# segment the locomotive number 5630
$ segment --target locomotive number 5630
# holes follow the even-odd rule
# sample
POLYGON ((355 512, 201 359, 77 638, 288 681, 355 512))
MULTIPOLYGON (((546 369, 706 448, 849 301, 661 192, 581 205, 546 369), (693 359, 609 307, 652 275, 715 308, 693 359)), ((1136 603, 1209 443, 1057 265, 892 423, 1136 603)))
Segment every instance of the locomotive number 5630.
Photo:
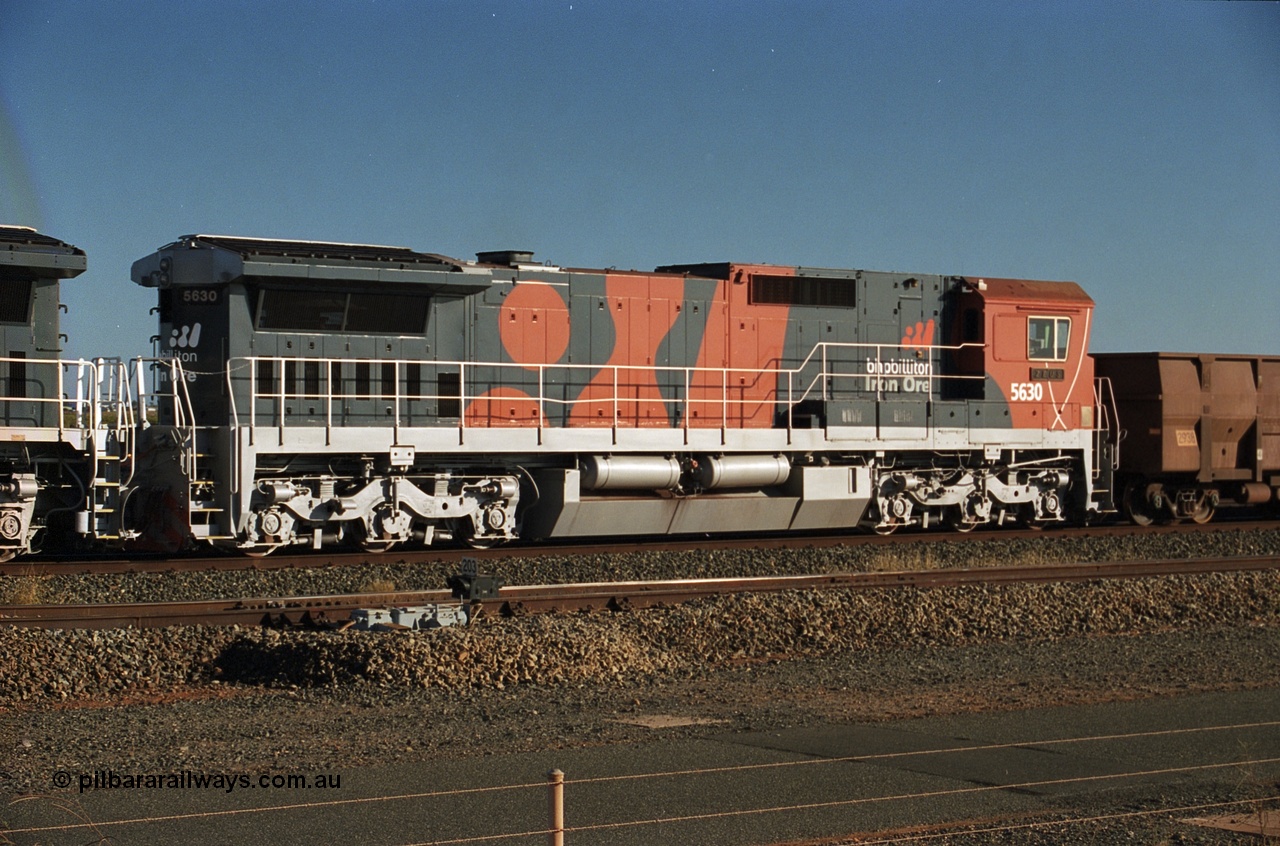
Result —
POLYGON ((1011 399, 1015 401, 1042 401, 1044 396, 1044 388, 1043 384, 1034 382, 1020 383, 1016 382, 1011 384, 1011 399))

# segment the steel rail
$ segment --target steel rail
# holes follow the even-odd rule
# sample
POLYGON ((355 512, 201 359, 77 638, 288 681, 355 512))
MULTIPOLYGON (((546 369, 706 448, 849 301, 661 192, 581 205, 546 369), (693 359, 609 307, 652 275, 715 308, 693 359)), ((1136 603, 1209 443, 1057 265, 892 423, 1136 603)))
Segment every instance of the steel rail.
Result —
MULTIPOLYGON (((684 602, 702 597, 742 593, 831 590, 863 590, 1082 581, 1280 569, 1280 555, 1249 557, 1156 560, 884 572, 592 583, 501 587, 494 598, 471 601, 472 609, 483 614, 519 615, 560 611, 621 610, 684 602)), ((347 621, 352 610, 458 602, 450 590, 434 590, 295 597, 149 603, 0 606, 0 626, 95 629, 129 627, 148 628, 177 625, 308 626, 330 627, 347 621)))
POLYGON ((1181 523, 1140 527, 1125 523, 1043 530, 1000 528, 970 532, 922 531, 910 530, 888 536, 847 532, 831 534, 698 538, 652 538, 630 544, 613 540, 558 543, 519 543, 487 549, 433 548, 412 550, 280 553, 261 558, 234 555, 170 557, 152 555, 93 557, 23 559, 0 562, 0 576, 83 575, 293 569, 407 564, 458 563, 464 558, 494 561, 534 557, 602 555, 639 551, 685 551, 743 549, 827 548, 842 546, 898 546, 940 542, 963 543, 1038 538, 1092 538, 1259 531, 1280 528, 1276 520, 1240 520, 1207 524, 1181 523))

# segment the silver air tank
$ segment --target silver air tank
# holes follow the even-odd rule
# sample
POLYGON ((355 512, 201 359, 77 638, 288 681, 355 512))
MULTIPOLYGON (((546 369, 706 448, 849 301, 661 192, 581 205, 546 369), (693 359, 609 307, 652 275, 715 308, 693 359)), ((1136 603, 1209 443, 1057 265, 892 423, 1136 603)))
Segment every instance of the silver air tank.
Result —
POLYGON ((621 489, 644 490, 671 490, 678 487, 681 473, 680 462, 674 458, 654 456, 586 456, 581 461, 581 488, 587 490, 608 490, 621 489))
POLYGON ((791 467, 786 457, 778 455, 735 455, 731 456, 699 456, 693 474, 696 481, 704 490, 720 488, 755 488, 781 485, 789 478, 791 467))

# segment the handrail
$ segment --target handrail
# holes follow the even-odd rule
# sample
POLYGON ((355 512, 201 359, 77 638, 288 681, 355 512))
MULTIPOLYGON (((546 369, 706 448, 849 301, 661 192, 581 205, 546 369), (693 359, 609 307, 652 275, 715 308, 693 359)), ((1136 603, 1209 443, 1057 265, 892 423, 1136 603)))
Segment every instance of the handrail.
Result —
POLYGON ((57 430, 59 439, 64 439, 68 430, 90 431, 104 426, 98 382, 100 378, 98 360, 62 358, 32 358, 0 355, 0 403, 30 403, 33 407, 52 406, 56 410, 55 419, 45 425, 17 426, 11 422, 6 425, 13 427, 57 430), (32 393, 27 390, 31 386, 50 387, 51 381, 53 392, 32 393), (15 364, 22 367, 23 375, 16 380, 9 376, 15 364), (13 392, 13 382, 22 384, 22 393, 13 392), (75 378, 67 379, 67 371, 76 368, 75 378), (73 385, 75 396, 67 395, 73 385), (71 424, 66 419, 66 414, 71 414, 71 424))
MULTIPOLYGON (((287 402, 311 398, 325 404, 325 425, 332 428, 334 402, 389 400, 397 438, 407 401, 457 402, 460 436, 475 422, 467 419, 468 398, 479 398, 483 392, 472 387, 476 370, 499 373, 492 381, 495 386, 513 385, 534 391, 526 396, 540 407, 573 405, 585 400, 611 407, 615 442, 624 407, 647 401, 639 394, 624 397, 624 389, 657 388, 660 381, 684 385, 681 396, 662 398, 678 404, 682 430, 688 431, 695 408, 719 405, 719 426, 723 430, 752 403, 771 402, 786 410, 788 430, 793 427, 793 411, 820 388, 825 398, 840 380, 855 378, 875 379, 874 394, 880 400, 886 395, 885 379, 897 375, 883 372, 885 362, 913 357, 924 365, 924 373, 913 374, 926 383, 925 392, 932 396, 938 384, 950 381, 982 381, 986 375, 944 374, 936 372, 939 352, 986 348, 982 343, 909 347, 888 343, 818 342, 798 365, 783 367, 779 359, 767 368, 691 367, 656 365, 528 364, 447 360, 261 356, 238 357, 227 361, 226 373, 232 425, 239 427, 242 417, 235 385, 238 373, 247 366, 250 403, 249 426, 256 427, 259 400, 274 401, 274 424, 284 437, 287 402), (332 364, 394 366, 394 384, 354 391, 335 390, 332 364), (409 365, 457 374, 457 394, 445 395, 436 390, 413 393, 402 389, 409 365), (591 388, 590 395, 566 400, 550 395, 548 384, 560 384, 548 374, 584 374, 583 389, 591 388), (316 391, 298 387, 297 373, 309 364, 325 368, 316 391), (273 363, 272 391, 260 391, 259 362, 273 363), (856 361, 832 362, 838 351, 875 352, 856 361), (744 385, 730 389, 732 377, 739 376, 744 385), (679 379, 661 381, 661 374, 681 374, 679 379), (761 387, 760 379, 777 380, 761 387), (629 378, 632 373, 645 376, 640 380, 629 378), (601 395, 598 388, 605 387, 609 395, 601 395), (785 386, 786 397, 778 399, 785 386)), ((547 423, 540 411, 539 438, 547 423)))
POLYGON ((1119 468, 1120 462, 1121 435, 1118 408, 1111 377, 1102 376, 1094 378, 1095 415, 1095 455, 1105 438, 1105 433, 1110 433, 1114 436, 1110 439, 1112 445, 1111 466, 1113 471, 1119 468))

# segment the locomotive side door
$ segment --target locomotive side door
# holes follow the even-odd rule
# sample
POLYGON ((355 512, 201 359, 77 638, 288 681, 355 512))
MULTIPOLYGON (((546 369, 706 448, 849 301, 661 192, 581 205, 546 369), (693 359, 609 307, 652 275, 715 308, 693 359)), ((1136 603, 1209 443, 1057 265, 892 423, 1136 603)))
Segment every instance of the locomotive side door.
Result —
POLYGON ((868 349, 865 386, 876 403, 877 438, 881 440, 925 440, 928 435, 931 361, 928 347, 934 343, 928 330, 923 310, 920 280, 898 274, 867 273, 862 313, 867 318, 865 340, 876 347, 868 349))

